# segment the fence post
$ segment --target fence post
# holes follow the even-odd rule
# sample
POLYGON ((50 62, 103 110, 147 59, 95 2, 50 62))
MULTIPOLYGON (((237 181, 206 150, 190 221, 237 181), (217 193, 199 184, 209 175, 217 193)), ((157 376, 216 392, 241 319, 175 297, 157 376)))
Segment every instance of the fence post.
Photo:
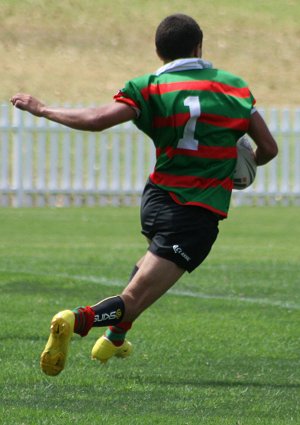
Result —
MULTIPOLYGON (((132 172, 133 166, 132 168, 133 159, 132 161, 133 155, 133 140, 132 142, 133 136, 132 131, 130 131, 127 126, 126 131, 124 145, 124 167, 123 188, 125 192, 126 193, 130 193, 132 189, 132 172)), ((132 196, 126 194, 124 199, 125 205, 130 205, 131 203, 132 196)))
POLYGON ((12 176, 13 188, 15 192, 15 196, 13 198, 13 206, 18 207, 23 206, 23 192, 24 194, 23 185, 23 163, 22 146, 23 124, 23 114, 21 110, 15 109, 13 111, 13 126, 16 130, 13 136, 13 153, 12 176))
POLYGON ((0 185, 0 190, 4 192, 1 195, 1 206, 8 206, 9 202, 8 201, 8 195, 6 192, 9 187, 9 132, 10 124, 9 119, 8 108, 6 104, 1 104, 1 110, 0 123, 2 128, 2 125, 4 130, 1 136, 1 153, 0 162, 1 166, 0 185))
MULTIPOLYGON (((271 196, 270 197, 270 204, 275 204, 276 202, 276 198, 278 191, 278 160, 276 157, 269 165, 269 179, 268 192, 271 196)), ((272 108, 270 112, 270 121, 269 126, 271 133, 273 133, 275 138, 275 140, 278 134, 278 113, 277 109, 273 108, 272 108)))
POLYGON ((96 159, 96 137, 95 133, 89 133, 88 138, 88 147, 87 162, 88 166, 87 175, 87 189, 89 193, 87 200, 88 205, 95 205, 95 195, 92 194, 96 192, 96 178, 95 180, 97 166, 96 159))
POLYGON ((290 149, 289 142, 290 120, 290 115, 288 109, 284 109, 283 111, 281 127, 282 139, 282 174, 281 191, 281 195, 283 198, 283 204, 286 205, 288 204, 289 195, 290 191, 290 179, 289 181, 290 169, 289 165, 290 163, 290 149))
MULTIPOLYGON (((105 193, 109 190, 108 185, 108 149, 107 151, 108 139, 107 132, 104 132, 100 140, 100 170, 98 184, 98 188, 100 192, 104 192, 105 193)), ((101 195, 100 198, 100 205, 105 205, 107 204, 107 200, 105 195, 101 195)))
POLYGON ((295 122, 294 126, 295 140, 294 139, 295 147, 295 152, 294 165, 295 169, 294 178, 293 192, 295 195, 295 202, 298 206, 300 203, 300 108, 298 108, 295 112, 295 122))

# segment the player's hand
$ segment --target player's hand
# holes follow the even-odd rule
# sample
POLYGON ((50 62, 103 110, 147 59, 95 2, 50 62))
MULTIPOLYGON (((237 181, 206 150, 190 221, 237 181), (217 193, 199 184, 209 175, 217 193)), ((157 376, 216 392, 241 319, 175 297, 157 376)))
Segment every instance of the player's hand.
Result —
POLYGON ((18 93, 11 98, 11 103, 17 108, 22 110, 27 111, 34 115, 39 117, 43 116, 43 109, 45 105, 37 99, 30 95, 25 93, 18 93))

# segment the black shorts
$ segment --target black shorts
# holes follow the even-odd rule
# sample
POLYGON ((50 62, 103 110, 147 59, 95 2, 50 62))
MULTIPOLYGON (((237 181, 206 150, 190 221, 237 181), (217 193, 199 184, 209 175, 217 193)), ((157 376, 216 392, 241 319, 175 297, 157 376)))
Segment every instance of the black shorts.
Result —
POLYGON ((160 257, 170 260, 182 268, 190 272, 202 263, 209 253, 218 235, 218 224, 220 217, 206 209, 195 206, 186 206, 175 203, 169 194, 152 183, 148 181, 145 187, 142 198, 141 207, 141 214, 142 234, 146 236, 150 241, 149 250, 154 254, 160 257))

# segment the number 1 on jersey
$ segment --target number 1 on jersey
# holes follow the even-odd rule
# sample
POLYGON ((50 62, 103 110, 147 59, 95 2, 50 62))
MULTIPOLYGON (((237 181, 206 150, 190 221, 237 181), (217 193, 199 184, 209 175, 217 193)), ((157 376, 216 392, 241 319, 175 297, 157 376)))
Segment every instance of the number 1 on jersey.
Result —
POLYGON ((189 107, 190 117, 185 126, 183 133, 183 138, 180 139, 178 143, 177 148, 192 150, 198 150, 198 140, 194 138, 197 120, 201 113, 201 108, 200 101, 199 97, 195 96, 190 96, 184 99, 184 105, 189 107))

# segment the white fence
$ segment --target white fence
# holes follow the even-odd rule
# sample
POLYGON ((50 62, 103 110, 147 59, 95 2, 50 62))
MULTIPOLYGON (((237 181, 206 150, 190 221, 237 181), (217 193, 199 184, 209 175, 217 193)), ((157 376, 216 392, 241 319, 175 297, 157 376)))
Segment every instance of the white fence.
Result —
MULTIPOLYGON (((0 110, 0 206, 51 206, 124 204, 128 205, 137 204, 146 179, 155 164, 155 152, 151 141, 130 123, 119 126, 101 133, 90 133, 75 131, 48 121, 37 118, 4 104, 0 110)), ((259 167, 255 183, 245 191, 234 191, 233 202, 237 204, 300 204, 300 108, 298 109, 270 109, 262 112, 279 144, 280 152, 279 156, 265 167, 259 167)))

